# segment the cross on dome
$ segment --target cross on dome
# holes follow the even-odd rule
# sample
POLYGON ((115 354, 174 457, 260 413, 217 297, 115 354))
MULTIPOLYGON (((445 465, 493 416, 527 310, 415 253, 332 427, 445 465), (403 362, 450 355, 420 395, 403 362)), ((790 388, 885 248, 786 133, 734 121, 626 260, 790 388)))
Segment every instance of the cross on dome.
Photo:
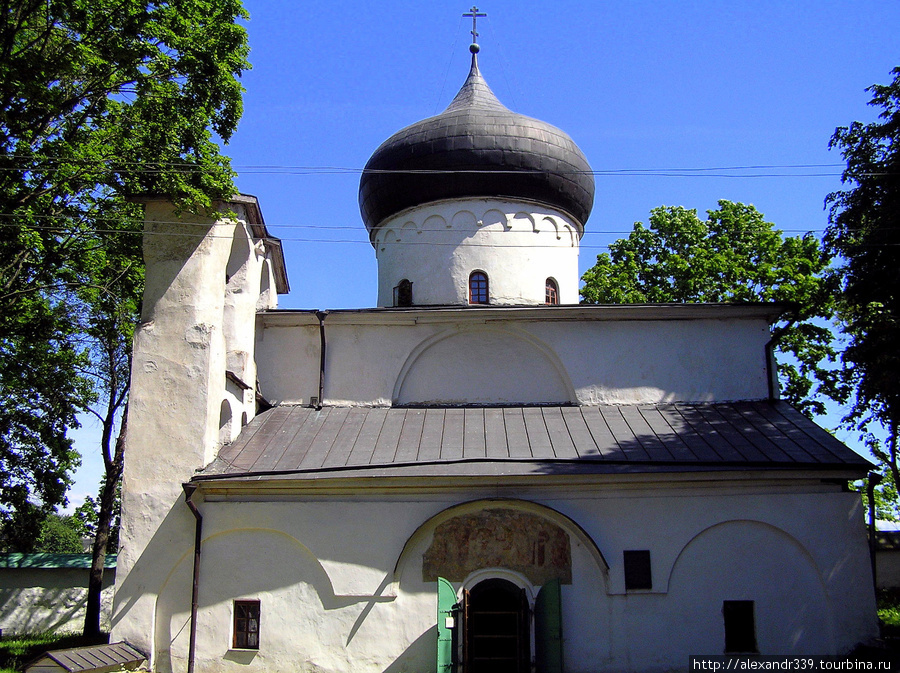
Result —
POLYGON ((477 38, 479 34, 477 31, 477 18, 482 17, 487 17, 487 13, 479 13, 477 6, 473 6, 469 12, 463 14, 464 17, 472 17, 473 27, 471 31, 472 37, 472 43, 470 46, 470 51, 474 54, 479 51, 479 47, 477 43, 477 38))

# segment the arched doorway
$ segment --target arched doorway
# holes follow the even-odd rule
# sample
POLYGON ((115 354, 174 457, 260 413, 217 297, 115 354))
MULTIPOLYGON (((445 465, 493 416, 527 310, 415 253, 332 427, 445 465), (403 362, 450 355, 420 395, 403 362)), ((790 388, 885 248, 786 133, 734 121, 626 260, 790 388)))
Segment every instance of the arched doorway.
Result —
POLYGON ((480 582, 464 593, 462 606, 464 628, 463 651, 464 673, 525 673, 530 670, 530 613, 528 599, 524 589, 509 581, 501 578, 491 578, 480 582))

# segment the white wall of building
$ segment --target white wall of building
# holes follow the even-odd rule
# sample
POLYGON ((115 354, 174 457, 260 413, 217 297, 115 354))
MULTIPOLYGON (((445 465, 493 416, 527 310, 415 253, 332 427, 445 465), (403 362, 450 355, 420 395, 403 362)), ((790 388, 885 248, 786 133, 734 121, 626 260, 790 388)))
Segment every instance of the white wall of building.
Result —
MULTIPOLYGON (((325 319, 326 359, 324 400, 327 404, 384 406, 401 403, 455 404, 460 403, 508 404, 566 402, 588 405, 609 404, 730 401, 767 398, 768 386, 765 346, 770 337, 767 318, 758 312, 720 307, 721 312, 683 307, 682 319, 665 319, 670 313, 651 309, 623 320, 620 307, 541 308, 516 310, 462 309, 438 312, 418 311, 350 311, 329 313, 325 319)), ((308 404, 311 396, 318 396, 320 339, 318 320, 313 312, 293 312, 262 316, 257 345, 257 357, 262 395, 275 404, 308 404)))
POLYGON ((148 648, 156 592, 184 546, 193 539, 194 519, 183 503, 182 486, 196 471, 214 459, 221 444, 233 440, 256 412, 255 320, 258 307, 271 308, 275 303, 274 280, 265 245, 253 237, 246 198, 203 216, 177 212, 171 202, 150 199, 145 205, 144 257, 147 270, 142 316, 135 337, 122 500, 123 513, 113 628, 116 638, 126 640, 141 650, 148 648))
POLYGON ((394 306, 393 289, 403 278, 412 281, 413 305, 464 305, 469 303, 468 287, 469 275, 474 271, 486 272, 489 282, 489 303, 495 305, 545 304, 546 278, 554 278, 558 284, 561 304, 577 304, 579 299, 578 253, 582 229, 571 218, 561 212, 536 203, 495 199, 451 199, 409 209, 382 222, 372 240, 378 262, 378 306, 394 306))
MULTIPOLYGON (((865 545, 865 535, 859 497, 812 479, 806 482, 740 478, 741 488, 726 474, 699 480, 669 476, 649 484, 623 478, 599 478, 596 484, 540 486, 534 481, 505 488, 468 485, 424 489, 407 484, 402 493, 386 487, 376 496, 349 484, 328 494, 311 495, 281 487, 276 494, 210 487, 208 500, 199 504, 205 518, 196 671, 238 671, 251 662, 256 670, 294 670, 299 672, 431 670, 435 661, 436 583, 422 580, 422 558, 437 522, 447 509, 470 501, 483 501, 474 507, 549 507, 567 520, 572 553, 572 584, 562 586, 564 650, 567 671, 631 670, 660 671, 683 667, 689 654, 722 654, 724 646, 722 600, 755 600, 758 642, 761 653, 802 654, 839 653, 876 634, 865 545), (261 644, 258 652, 231 649, 232 608, 234 599, 261 600, 261 644), (624 590, 622 550, 649 549, 653 568, 653 590, 629 593, 624 590), (590 543, 595 544, 609 568, 600 562, 590 543)), ((157 670, 183 670, 187 651, 192 558, 190 545, 183 545, 180 560, 167 567, 167 580, 159 586, 154 618, 157 670)))

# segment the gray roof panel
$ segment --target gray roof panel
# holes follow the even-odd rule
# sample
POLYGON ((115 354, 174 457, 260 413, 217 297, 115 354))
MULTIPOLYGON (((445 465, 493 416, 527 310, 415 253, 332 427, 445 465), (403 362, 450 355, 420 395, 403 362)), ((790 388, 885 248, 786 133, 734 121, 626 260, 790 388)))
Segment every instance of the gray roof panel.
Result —
POLYGON ((238 440, 222 449, 219 458, 197 475, 196 480, 253 476, 323 475, 339 471, 401 469, 407 474, 429 474, 437 465, 470 462, 482 464, 485 473, 498 474, 522 469, 512 465, 553 463, 557 472, 594 472, 615 465, 617 471, 650 471, 660 469, 712 469, 716 466, 774 468, 850 468, 865 471, 870 463, 784 402, 762 402, 715 404, 632 405, 589 407, 442 407, 420 408, 277 407, 257 416, 243 430, 238 440))
POLYGON ((122 668, 132 669, 147 659, 144 654, 123 642, 52 651, 44 654, 26 667, 26 671, 34 667, 45 667, 48 659, 55 663, 63 670, 72 673, 79 673, 84 671, 121 669, 122 668))

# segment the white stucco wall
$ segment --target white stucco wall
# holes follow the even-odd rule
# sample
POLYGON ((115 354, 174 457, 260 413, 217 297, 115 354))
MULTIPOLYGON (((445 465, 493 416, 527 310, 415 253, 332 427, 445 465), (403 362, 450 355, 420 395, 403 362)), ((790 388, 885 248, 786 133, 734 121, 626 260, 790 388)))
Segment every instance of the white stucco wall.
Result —
POLYGON ((194 519, 183 504, 182 484, 213 459, 222 443, 236 437, 242 424, 256 414, 255 317, 259 303, 270 308, 275 302, 274 280, 264 244, 253 239, 244 203, 221 204, 221 213, 234 213, 238 219, 213 212, 208 217, 176 212, 171 202, 150 199, 145 206, 144 259, 147 268, 142 320, 136 331, 129 405, 127 450, 123 477, 121 547, 118 559, 118 578, 112 627, 117 639, 127 640, 140 649, 148 649, 156 590, 185 545, 193 539, 194 519))
MULTIPOLYGON (((456 404, 461 403, 506 404, 568 402, 586 405, 639 403, 704 402, 763 399, 768 396, 765 344, 770 339, 767 319, 757 310, 723 309, 719 311, 683 307, 682 319, 666 319, 668 312, 643 311, 625 318, 621 307, 546 307, 531 309, 463 309, 447 311, 362 311, 330 312, 325 319, 326 342, 325 403, 337 405, 388 405, 400 403, 456 404)), ((275 404, 307 404, 318 392, 320 343, 319 324, 314 312, 288 312, 262 316, 258 333, 257 360, 262 394, 275 404)))
MULTIPOLYGON (((683 667, 688 655, 723 653, 722 600, 754 600, 761 653, 796 654, 840 653, 875 634, 874 606, 859 496, 817 481, 747 480, 740 487, 724 474, 702 481, 675 477, 649 484, 626 478, 599 478, 596 484, 540 486, 534 481, 505 488, 468 483, 418 489, 410 483, 396 491, 386 486, 376 494, 348 485, 313 495, 283 487, 271 495, 213 488, 201 508, 204 526, 196 671, 239 671, 252 662, 255 670, 360 671, 432 670, 435 658, 436 583, 422 580, 422 556, 431 542, 431 532, 448 508, 486 498, 479 507, 547 506, 569 521, 573 582, 562 587, 565 665, 568 672, 615 670, 660 671, 683 667), (261 600, 261 646, 256 652, 231 650, 232 605, 235 599, 261 600), (649 549, 653 563, 653 590, 624 592, 622 550, 649 549), (609 567, 607 571, 585 540, 594 543, 609 567)), ((178 561, 166 567, 166 580, 157 587, 154 644, 157 670, 183 670, 187 649, 192 553, 186 544, 178 561)))
MULTIPOLYGON (((2 568, 0 572, 0 628, 4 635, 41 633, 46 632, 81 632, 84 625, 89 570, 85 568, 2 568)), ((107 568, 104 572, 101 600, 101 629, 109 630, 116 572, 115 568, 107 568)))
POLYGON ((489 283, 489 303, 496 305, 545 304, 546 279, 554 278, 558 285, 561 304, 577 304, 579 299, 578 254, 582 228, 562 212, 534 203, 496 199, 452 199, 409 209, 383 222, 372 239, 378 263, 378 306, 393 306, 393 289, 403 278, 412 281, 413 305, 468 305, 468 279, 473 270, 487 273, 489 283))

